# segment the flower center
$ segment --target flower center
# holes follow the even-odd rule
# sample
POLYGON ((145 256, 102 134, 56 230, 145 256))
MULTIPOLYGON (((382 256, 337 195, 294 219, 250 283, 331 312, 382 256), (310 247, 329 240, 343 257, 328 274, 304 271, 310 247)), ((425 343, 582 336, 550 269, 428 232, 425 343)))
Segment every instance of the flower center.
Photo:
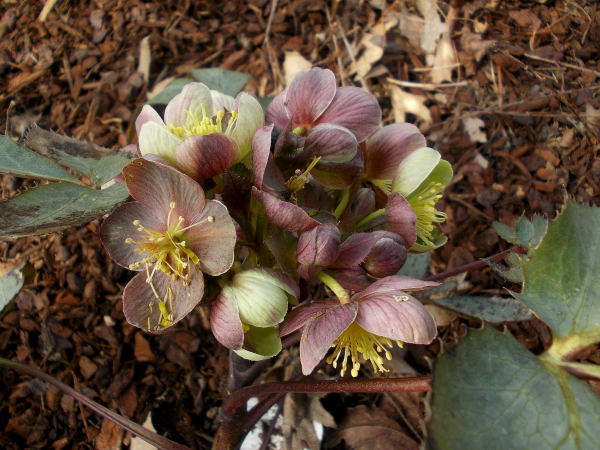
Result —
POLYGON ((233 111, 228 114, 223 110, 218 111, 215 116, 208 116, 204 104, 200 109, 196 108, 191 108, 186 111, 186 120, 185 124, 181 126, 169 125, 166 126, 167 130, 181 139, 191 136, 198 135, 205 135, 215 133, 222 133, 230 136, 237 118, 237 112, 233 111))
POLYGON ((296 170, 294 175, 290 177, 286 184, 287 188, 294 194, 299 191, 303 189, 305 185, 309 182, 309 176, 310 172, 317 164, 320 161, 321 157, 314 157, 308 166, 303 172, 299 169, 296 170))
POLYGON ((336 369, 338 361, 343 352, 340 374, 344 377, 347 367, 349 357, 352 365, 351 372, 352 377, 357 377, 360 368, 359 355, 360 353, 363 359, 371 362, 374 371, 383 373, 389 371, 383 365, 384 363, 383 354, 387 360, 391 360, 392 356, 388 349, 393 347, 394 341, 399 347, 403 346, 402 342, 373 334, 365 330, 354 322, 336 339, 333 345, 334 351, 327 359, 327 363, 332 364, 336 369))
POLYGON ((435 205, 442 196, 441 192, 443 188, 443 184, 436 182, 432 182, 425 190, 421 190, 417 195, 410 195, 407 200, 416 214, 417 222, 416 226, 417 230, 417 236, 425 245, 430 246, 434 245, 432 241, 436 223, 441 223, 445 221, 447 217, 445 213, 435 209, 435 205))

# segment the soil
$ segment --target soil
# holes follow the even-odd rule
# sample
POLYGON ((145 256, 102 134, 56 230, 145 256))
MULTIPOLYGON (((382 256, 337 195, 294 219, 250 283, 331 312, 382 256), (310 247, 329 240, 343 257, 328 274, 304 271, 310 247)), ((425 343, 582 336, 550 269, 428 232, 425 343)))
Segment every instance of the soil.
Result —
MULTIPOLYGON (((245 89, 263 98, 284 88, 286 53, 297 51, 313 64, 333 69, 342 84, 364 84, 380 101, 388 124, 398 115, 398 106, 391 100, 389 78, 412 82, 401 89, 419 97, 432 120, 408 110, 407 120, 418 124, 431 142, 454 167, 455 177, 440 206, 449 216, 443 228, 450 242, 434 254, 431 271, 440 272, 508 248, 489 227, 496 220, 511 224, 523 213, 553 217, 568 197, 587 204, 600 205, 600 5, 594 1, 492 0, 437 2, 443 17, 451 24, 449 38, 458 61, 451 69, 452 84, 433 83, 425 52, 411 39, 407 29, 395 26, 386 31, 383 55, 363 78, 352 76, 352 61, 362 54, 358 43, 394 13, 419 14, 412 1, 242 1, 104 0, 73 2, 3 0, 0 9, 0 117, 7 117, 4 133, 17 137, 32 123, 111 148, 120 148, 130 142, 131 126, 140 107, 158 82, 198 67, 219 67, 246 72, 253 77, 245 89), (147 36, 151 55, 148 72, 140 62, 140 51, 147 36)), ((26 285, 0 317, 0 356, 38 367, 121 414, 143 424, 150 412, 156 431, 193 448, 209 448, 214 435, 228 367, 228 354, 210 335, 205 308, 199 308, 170 333, 159 336, 145 334, 124 322, 120 293, 132 274, 113 263, 100 245, 97 222, 58 234, 0 243, 0 262, 26 255, 26 285)), ((130 444, 130 436, 51 387, 10 370, 0 370, 0 447, 5 448, 119 448, 130 444)), ((407 448, 423 439, 421 396, 396 398, 352 395, 329 395, 320 402, 340 425, 359 403, 383 409, 409 437, 407 448)), ((488 269, 468 274, 464 293, 505 294, 506 282, 488 269)), ((509 327, 531 349, 539 349, 547 341, 547 331, 540 322, 532 321, 509 327)), ((429 359, 439 353, 440 341, 426 348, 409 348, 405 362, 419 373, 429 373, 429 359)), ((474 321, 455 317, 440 334, 446 343, 455 342, 474 321)), ((0 179, 4 199, 35 184, 5 175, 0 179)), ((268 377, 278 378, 296 350, 284 351, 268 377)), ((348 444, 327 431, 324 447, 346 448, 348 444)))

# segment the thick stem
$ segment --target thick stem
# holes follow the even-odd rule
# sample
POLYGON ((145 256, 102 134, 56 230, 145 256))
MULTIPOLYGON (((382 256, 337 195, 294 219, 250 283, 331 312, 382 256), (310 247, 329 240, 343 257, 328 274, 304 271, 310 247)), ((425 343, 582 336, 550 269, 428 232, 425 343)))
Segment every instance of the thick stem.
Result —
POLYGON ((132 421, 99 404, 49 375, 35 368, 18 363, 2 358, 0 358, 0 367, 12 369, 40 379, 56 387, 61 391, 82 403, 101 416, 137 436, 152 445, 161 449, 178 450, 190 450, 188 447, 181 445, 155 433, 132 421))
POLYGON ((381 216, 385 215, 385 208, 384 208, 377 210, 369 214, 363 218, 355 225, 354 229, 357 231, 362 231, 363 228, 367 228, 367 225, 373 220, 381 216))
POLYGON ((342 191, 340 201, 336 208, 334 212, 334 216, 338 219, 341 217, 345 210, 349 202, 350 196, 350 190, 351 189, 347 188, 342 191))
POLYGON ((342 304, 349 303, 350 301, 350 297, 347 291, 331 276, 325 272, 321 271, 316 274, 316 277, 328 287, 337 297, 342 304))

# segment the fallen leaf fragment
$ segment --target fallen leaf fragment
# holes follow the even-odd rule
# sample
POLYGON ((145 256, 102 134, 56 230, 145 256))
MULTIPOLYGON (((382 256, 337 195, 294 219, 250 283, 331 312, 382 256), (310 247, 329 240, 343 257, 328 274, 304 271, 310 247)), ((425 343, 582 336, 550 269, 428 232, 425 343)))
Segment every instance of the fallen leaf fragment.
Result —
POLYGON ((298 73, 310 70, 312 67, 312 63, 302 56, 299 52, 295 51, 285 52, 285 56, 283 65, 286 87, 290 84, 293 79, 298 73))
POLYGON ((487 136, 484 130, 485 129, 485 125, 484 121, 480 118, 476 117, 466 117, 462 119, 464 129, 468 136, 471 142, 480 143, 487 143, 487 136))
POLYGON ((424 127, 427 127, 432 121, 431 113, 425 103, 427 99, 425 96, 409 93, 396 86, 390 85, 392 106, 396 123, 397 122, 405 122, 407 113, 413 114, 424 121, 424 127))

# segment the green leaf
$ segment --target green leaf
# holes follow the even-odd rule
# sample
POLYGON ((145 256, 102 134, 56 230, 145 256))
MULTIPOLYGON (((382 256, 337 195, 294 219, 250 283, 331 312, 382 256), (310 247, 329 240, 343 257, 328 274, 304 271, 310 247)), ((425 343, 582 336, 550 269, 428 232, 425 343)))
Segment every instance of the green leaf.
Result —
POLYGON ((113 151, 88 142, 60 135, 54 132, 45 130, 35 126, 27 133, 24 143, 27 147, 63 165, 71 168, 89 179, 91 183, 97 187, 109 181, 119 174, 124 166, 131 161, 131 155, 121 151, 113 151))
POLYGON ((60 166, 28 149, 20 146, 4 135, 0 135, 0 172, 31 178, 40 178, 59 181, 64 181, 77 184, 84 184, 60 166))
POLYGON ((522 321, 531 319, 533 315, 529 309, 519 301, 515 299, 496 296, 490 297, 465 295, 467 296, 456 296, 433 299, 433 302, 437 305, 461 314, 481 319, 491 323, 499 323, 511 321, 522 321))
POLYGON ((193 69, 190 73, 195 79, 203 83, 211 89, 215 90, 230 96, 235 97, 244 87, 250 78, 250 74, 218 68, 204 68, 202 69, 193 69))
POLYGON ((570 375, 565 371, 537 358, 523 347, 509 334, 504 334, 490 328, 472 332, 457 346, 440 357, 435 364, 433 380, 432 419, 428 426, 431 449, 471 450, 488 449, 600 449, 600 434, 597 427, 600 422, 600 399, 584 382, 570 375))
POLYGON ((522 265, 521 261, 519 257, 516 253, 511 252, 504 260, 505 264, 493 261, 489 259, 484 259, 487 264, 498 274, 506 279, 515 283, 522 283, 523 279, 522 269, 522 265))
POLYGON ((124 183, 117 183, 105 189, 101 190, 65 183, 53 183, 40 185, 12 198, 0 203, 0 239, 14 239, 27 236, 38 235, 56 232, 69 227, 82 225, 106 214, 129 197, 124 183))
POLYGON ((402 267, 398 273, 398 275, 402 275, 410 277, 419 279, 423 279, 426 275, 429 269, 431 261, 431 255, 430 251, 425 253, 409 253, 405 263, 402 267))
POLYGON ((257 99, 262 108, 266 111, 274 98, 274 96, 267 96, 265 97, 260 97, 257 99))
POLYGON ((548 220, 541 216, 533 216, 531 221, 522 216, 517 221, 514 229, 500 222, 495 222, 491 225, 501 238, 510 243, 521 246, 527 249, 533 249, 537 248, 548 230, 548 220))
POLYGON ((18 264, 4 263, 0 263, 0 313, 10 302, 23 286, 24 278, 22 271, 23 263, 18 264))
POLYGON ((192 79, 186 78, 179 78, 172 81, 161 91, 156 95, 147 101, 147 104, 166 104, 178 94, 179 94, 185 85, 193 81, 192 79))
POLYGON ((569 341, 572 345, 565 346, 562 355, 579 347, 600 341, 600 252, 600 208, 584 206, 569 201, 560 215, 549 225, 547 233, 539 247, 531 252, 528 258, 523 258, 522 264, 524 279, 524 285, 522 293, 514 295, 532 309, 552 329, 555 345, 562 345, 569 341))

